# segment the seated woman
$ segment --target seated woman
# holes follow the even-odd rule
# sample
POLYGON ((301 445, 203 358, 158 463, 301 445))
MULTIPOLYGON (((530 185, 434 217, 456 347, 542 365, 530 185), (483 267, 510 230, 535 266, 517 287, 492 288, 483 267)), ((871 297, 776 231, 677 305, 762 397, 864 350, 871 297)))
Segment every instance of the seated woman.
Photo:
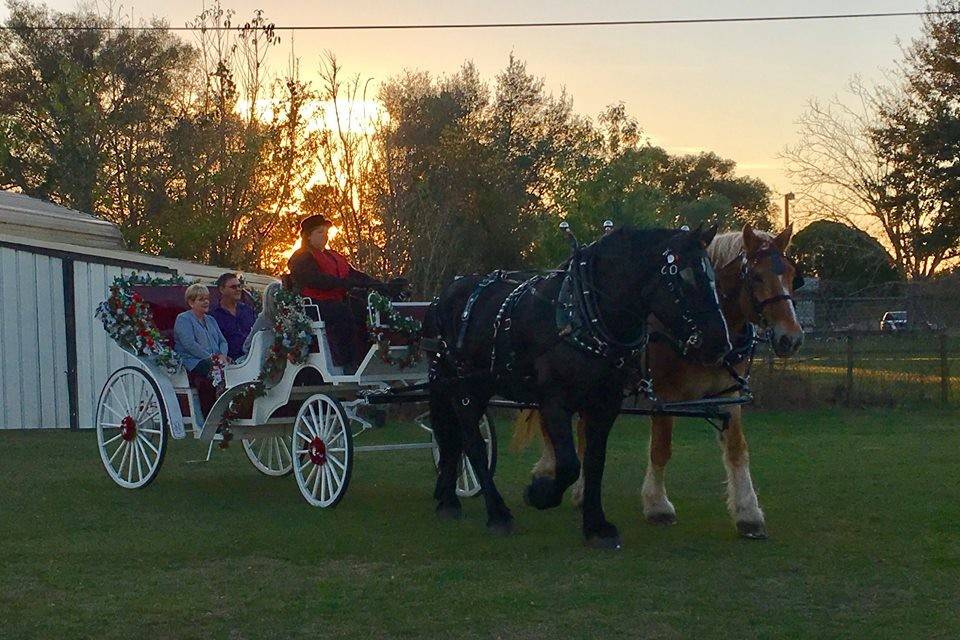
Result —
POLYGON ((210 377, 210 372, 214 366, 224 366, 232 361, 226 354, 228 348, 226 340, 221 332, 215 319, 207 313, 210 306, 209 290, 205 285, 193 284, 186 289, 185 296, 186 302, 190 309, 177 315, 174 328, 175 348, 188 372, 190 383, 198 392, 202 412, 204 416, 208 415, 217 398, 217 392, 210 377))

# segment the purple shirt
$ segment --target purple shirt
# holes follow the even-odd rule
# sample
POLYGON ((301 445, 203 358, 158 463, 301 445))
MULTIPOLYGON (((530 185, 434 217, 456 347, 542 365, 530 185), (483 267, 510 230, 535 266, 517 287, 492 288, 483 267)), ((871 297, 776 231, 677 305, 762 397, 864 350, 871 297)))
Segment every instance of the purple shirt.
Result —
POLYGON ((236 316, 219 306, 211 311, 211 315, 215 318, 220 329, 228 344, 228 356, 235 361, 244 354, 243 345, 256 319, 256 314, 252 307, 240 301, 237 305, 236 316))

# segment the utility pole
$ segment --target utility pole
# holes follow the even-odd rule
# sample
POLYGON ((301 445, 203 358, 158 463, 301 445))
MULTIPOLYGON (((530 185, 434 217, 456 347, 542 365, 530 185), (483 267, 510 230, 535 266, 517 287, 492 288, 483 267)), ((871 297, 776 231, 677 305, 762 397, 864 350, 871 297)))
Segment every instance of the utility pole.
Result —
POLYGON ((790 225, 789 206, 790 201, 795 199, 795 194, 792 192, 784 194, 784 229, 790 225))

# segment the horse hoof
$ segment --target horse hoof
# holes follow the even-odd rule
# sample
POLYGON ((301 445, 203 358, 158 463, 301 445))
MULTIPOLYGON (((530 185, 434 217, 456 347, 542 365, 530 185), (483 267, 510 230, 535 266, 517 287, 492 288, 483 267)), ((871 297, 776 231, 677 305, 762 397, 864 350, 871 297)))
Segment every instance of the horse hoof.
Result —
POLYGON ((558 500, 554 490, 554 481, 546 478, 534 478, 532 482, 524 489, 523 497, 524 503, 537 509, 542 510, 553 508, 559 505, 562 499, 562 495, 558 500))
POLYGON ((750 522, 737 522, 736 524, 738 532, 740 536, 747 539, 760 540, 768 538, 768 534, 764 523, 750 522))
POLYGON ((460 505, 441 504, 437 506, 436 513, 438 518, 442 520, 458 520, 461 518, 462 512, 460 505))
POLYGON ((647 522, 654 525, 663 526, 669 526, 677 523, 677 517, 675 513, 665 512, 660 512, 658 513, 653 513, 646 516, 647 522))
POLYGON ((593 549, 610 550, 620 550, 622 547, 622 541, 619 535, 616 535, 611 537, 591 536, 586 538, 585 543, 586 546, 593 549))

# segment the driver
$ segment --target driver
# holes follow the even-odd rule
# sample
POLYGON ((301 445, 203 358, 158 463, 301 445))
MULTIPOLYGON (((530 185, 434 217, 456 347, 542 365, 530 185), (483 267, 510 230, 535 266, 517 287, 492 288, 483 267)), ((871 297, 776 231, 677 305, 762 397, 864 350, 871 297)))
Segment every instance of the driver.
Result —
POLYGON ((352 267, 344 256, 328 247, 329 233, 332 223, 321 215, 311 215, 300 223, 301 247, 290 256, 288 264, 294 287, 301 295, 311 298, 317 305, 326 327, 332 358, 335 365, 356 367, 366 351, 365 304, 350 304, 352 299, 347 295, 350 288, 394 288, 352 267))

